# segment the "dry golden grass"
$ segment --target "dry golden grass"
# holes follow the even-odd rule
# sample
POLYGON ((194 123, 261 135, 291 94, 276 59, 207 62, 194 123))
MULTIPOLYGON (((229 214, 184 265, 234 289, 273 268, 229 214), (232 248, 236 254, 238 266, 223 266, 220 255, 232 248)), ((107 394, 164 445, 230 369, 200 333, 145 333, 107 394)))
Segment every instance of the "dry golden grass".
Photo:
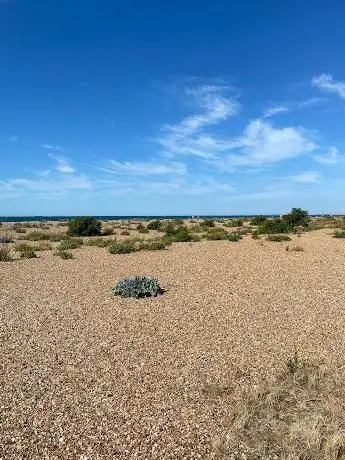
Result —
POLYGON ((299 244, 305 251, 295 254, 285 251, 286 245, 253 240, 246 235, 241 242, 213 241, 174 244, 165 251, 110 255, 106 248, 84 246, 74 252, 74 260, 63 260, 49 251, 40 251, 39 258, 0 263, 1 344, 0 349, 0 460, 107 460, 236 459, 332 460, 344 458, 344 415, 345 288, 345 241, 333 238, 329 229, 292 237, 291 245, 299 244), (115 297, 110 290, 120 278, 135 275, 157 276, 166 293, 158 298, 138 300, 115 297), (297 348, 301 360, 289 366, 295 371, 289 373, 286 364, 297 348))

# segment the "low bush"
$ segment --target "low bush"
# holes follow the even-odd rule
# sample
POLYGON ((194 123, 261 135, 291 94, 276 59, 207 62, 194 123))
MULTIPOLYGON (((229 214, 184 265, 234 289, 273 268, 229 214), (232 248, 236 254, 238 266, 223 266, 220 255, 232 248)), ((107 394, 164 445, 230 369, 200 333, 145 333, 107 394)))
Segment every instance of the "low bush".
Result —
POLYGON ((258 228, 258 234, 268 234, 287 233, 292 231, 293 230, 293 226, 286 222, 281 219, 268 219, 262 223, 258 228))
POLYGON ((263 223, 267 221, 267 218, 263 215, 257 215, 251 220, 251 224, 254 225, 259 226, 263 224, 263 223))
POLYGON ((163 226, 163 222, 159 220, 155 220, 148 223, 147 228, 149 230, 161 230, 162 226, 163 226))
POLYGON ((201 221, 199 225, 204 228, 208 228, 215 227, 215 223, 214 220, 210 219, 206 219, 202 221, 201 221))
POLYGON ((137 298, 154 297, 158 295, 163 293, 163 289, 161 288, 157 279, 157 278, 136 276, 136 277, 124 279, 117 283, 115 287, 112 289, 115 294, 125 298, 132 297, 137 298))
POLYGON ((168 225, 166 229, 165 237, 169 238, 171 241, 176 242, 185 242, 198 241, 200 240, 197 236, 190 233, 188 229, 183 226, 175 228, 174 226, 168 225))
POLYGON ((24 236, 22 239, 30 241, 37 241, 50 240, 51 237, 52 236, 47 233, 38 231, 33 231, 24 236))
POLYGON ((84 216, 86 217, 80 217, 70 220, 68 226, 68 235, 73 236, 97 236, 101 235, 101 222, 96 219, 92 217, 84 216))
POLYGON ((37 256, 33 247, 28 246, 27 248, 21 251, 20 252, 20 257, 23 258, 37 258, 37 256))
POLYGON ((7 247, 0 247, 0 262, 7 262, 12 260, 11 254, 10 253, 10 249, 7 247))
POLYGON ((269 235, 266 239, 267 241, 276 242, 291 241, 291 238, 289 236, 285 235, 278 234, 276 235, 269 235))
POLYGON ((50 242, 46 241, 40 241, 36 247, 35 246, 35 250, 39 251, 52 250, 52 246, 50 242))
POLYGON ((115 243, 115 239, 105 239, 97 237, 95 238, 91 238, 87 240, 85 244, 89 246, 93 246, 100 247, 102 248, 107 247, 115 243))
POLYGON ((345 231, 336 231, 333 236, 335 237, 333 238, 345 238, 345 231))
POLYGON ((221 228, 213 228, 208 231, 205 236, 207 240, 224 240, 228 239, 229 235, 229 233, 225 230, 221 228))
POLYGON ((129 236, 130 235, 130 231, 126 230, 123 230, 121 233, 121 235, 125 236, 129 236))
POLYGON ((12 239, 6 236, 0 236, 0 244, 5 244, 12 243, 13 241, 12 239))
POLYGON ((53 233, 49 235, 49 241, 54 242, 59 242, 63 240, 70 239, 70 236, 65 233, 53 233))
POLYGON ((58 250, 54 252, 54 256, 58 256, 62 259, 66 260, 68 259, 72 259, 74 258, 73 253, 72 253, 68 251, 62 250, 58 250))
POLYGON ((229 233, 228 238, 227 236, 228 241, 235 242, 237 242, 241 240, 242 239, 242 235, 241 235, 237 233, 229 233))
POLYGON ((128 241, 126 242, 121 242, 115 243, 110 246, 109 247, 109 252, 112 254, 125 254, 133 252, 135 252, 137 249, 133 241, 128 241))
POLYGON ((83 241, 79 239, 67 239, 62 241, 61 241, 57 248, 59 250, 67 250, 76 249, 83 245, 83 241))
POLYGON ((286 251, 289 252, 303 252, 304 250, 304 248, 300 246, 291 246, 293 247, 286 246, 286 251))

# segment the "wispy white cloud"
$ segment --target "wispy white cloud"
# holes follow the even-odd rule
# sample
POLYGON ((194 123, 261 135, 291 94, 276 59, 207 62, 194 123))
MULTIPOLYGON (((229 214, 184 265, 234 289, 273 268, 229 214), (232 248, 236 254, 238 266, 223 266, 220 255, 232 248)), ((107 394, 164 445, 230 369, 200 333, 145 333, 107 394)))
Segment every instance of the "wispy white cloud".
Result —
POLYGON ((50 154, 47 155, 56 162, 56 170, 61 173, 66 174, 71 174, 75 173, 75 170, 65 158, 62 158, 54 155, 50 153, 50 154))
POLYGON ((324 102, 328 99, 325 98, 317 97, 312 97, 305 100, 297 102, 297 107, 301 109, 304 108, 319 104, 324 102))
POLYGON ((205 129, 223 122, 238 113, 239 105, 234 99, 226 95, 230 88, 224 85, 219 86, 215 85, 205 85, 195 88, 187 88, 185 92, 188 96, 193 98, 200 112, 183 118, 180 123, 171 125, 165 125, 162 130, 161 134, 156 140, 163 149, 163 153, 172 156, 177 154, 197 156, 203 158, 213 158, 218 151, 223 149, 222 143, 213 137, 205 133, 205 129))
POLYGON ((119 161, 111 160, 108 168, 100 168, 106 171, 114 174, 125 175, 149 175, 172 174, 177 174, 181 175, 186 174, 186 164, 179 162, 159 162, 155 160, 147 162, 135 162, 125 161, 123 162, 119 161))
POLYGON ((338 163, 344 155, 334 146, 331 146, 326 154, 322 155, 315 155, 313 158, 319 163, 327 165, 332 165, 338 163))
POLYGON ((331 74, 325 74, 325 73, 318 76, 313 77, 311 82, 313 86, 318 88, 323 91, 337 93, 341 98, 345 99, 345 82, 343 81, 334 80, 331 74))
POLYGON ((261 165, 275 163, 297 157, 305 153, 315 150, 317 146, 313 141, 309 133, 302 129, 293 127, 276 128, 262 120, 258 119, 250 122, 246 128, 243 135, 234 142, 233 147, 239 150, 239 154, 231 154, 227 156, 226 164, 232 166, 261 165))
POLYGON ((320 182, 321 175, 318 172, 314 171, 306 171, 308 172, 303 172, 299 174, 288 176, 287 179, 292 182, 296 183, 307 184, 311 184, 320 182))
POLYGON ((57 145, 44 144, 43 143, 42 148, 49 150, 58 152, 63 153, 68 153, 67 150, 62 147, 57 145))
POLYGON ((291 111, 291 108, 284 106, 274 106, 267 108, 264 112, 263 116, 264 118, 268 118, 279 114, 284 113, 291 111))

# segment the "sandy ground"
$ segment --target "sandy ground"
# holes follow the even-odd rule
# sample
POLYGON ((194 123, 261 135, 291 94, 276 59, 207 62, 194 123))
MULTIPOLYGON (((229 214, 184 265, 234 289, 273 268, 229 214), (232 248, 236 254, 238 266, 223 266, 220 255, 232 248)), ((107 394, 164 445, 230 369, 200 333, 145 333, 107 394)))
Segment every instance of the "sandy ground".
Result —
POLYGON ((221 398, 211 397, 206 388, 230 384, 240 369, 255 375, 264 374, 282 366, 296 347, 303 356, 343 362, 345 347, 345 241, 332 238, 330 229, 294 236, 289 246, 302 245, 304 252, 286 252, 286 243, 262 243, 246 237, 238 243, 225 242, 177 243, 165 251, 110 255, 106 249, 85 247, 74 251, 75 259, 64 261, 47 251, 40 252, 38 259, 20 260, 0 264, 1 347, 0 353, 1 419, 0 460, 38 459, 93 460, 116 459, 216 459, 215 444, 228 425, 228 407, 221 398), (135 275, 155 275, 167 292, 159 298, 137 300, 116 298, 110 290, 120 278, 135 275))

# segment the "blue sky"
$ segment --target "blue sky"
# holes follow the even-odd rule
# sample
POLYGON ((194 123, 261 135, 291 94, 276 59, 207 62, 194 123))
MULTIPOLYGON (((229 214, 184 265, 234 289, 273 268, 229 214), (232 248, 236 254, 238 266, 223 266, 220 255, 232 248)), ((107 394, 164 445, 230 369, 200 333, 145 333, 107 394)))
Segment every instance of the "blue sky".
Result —
POLYGON ((296 205, 314 212, 345 212, 344 152, 345 90, 344 31, 345 3, 339 0, 306 2, 297 1, 163 0, 49 0, 0 0, 0 157, 0 215, 72 215, 222 214, 281 213, 296 205))

